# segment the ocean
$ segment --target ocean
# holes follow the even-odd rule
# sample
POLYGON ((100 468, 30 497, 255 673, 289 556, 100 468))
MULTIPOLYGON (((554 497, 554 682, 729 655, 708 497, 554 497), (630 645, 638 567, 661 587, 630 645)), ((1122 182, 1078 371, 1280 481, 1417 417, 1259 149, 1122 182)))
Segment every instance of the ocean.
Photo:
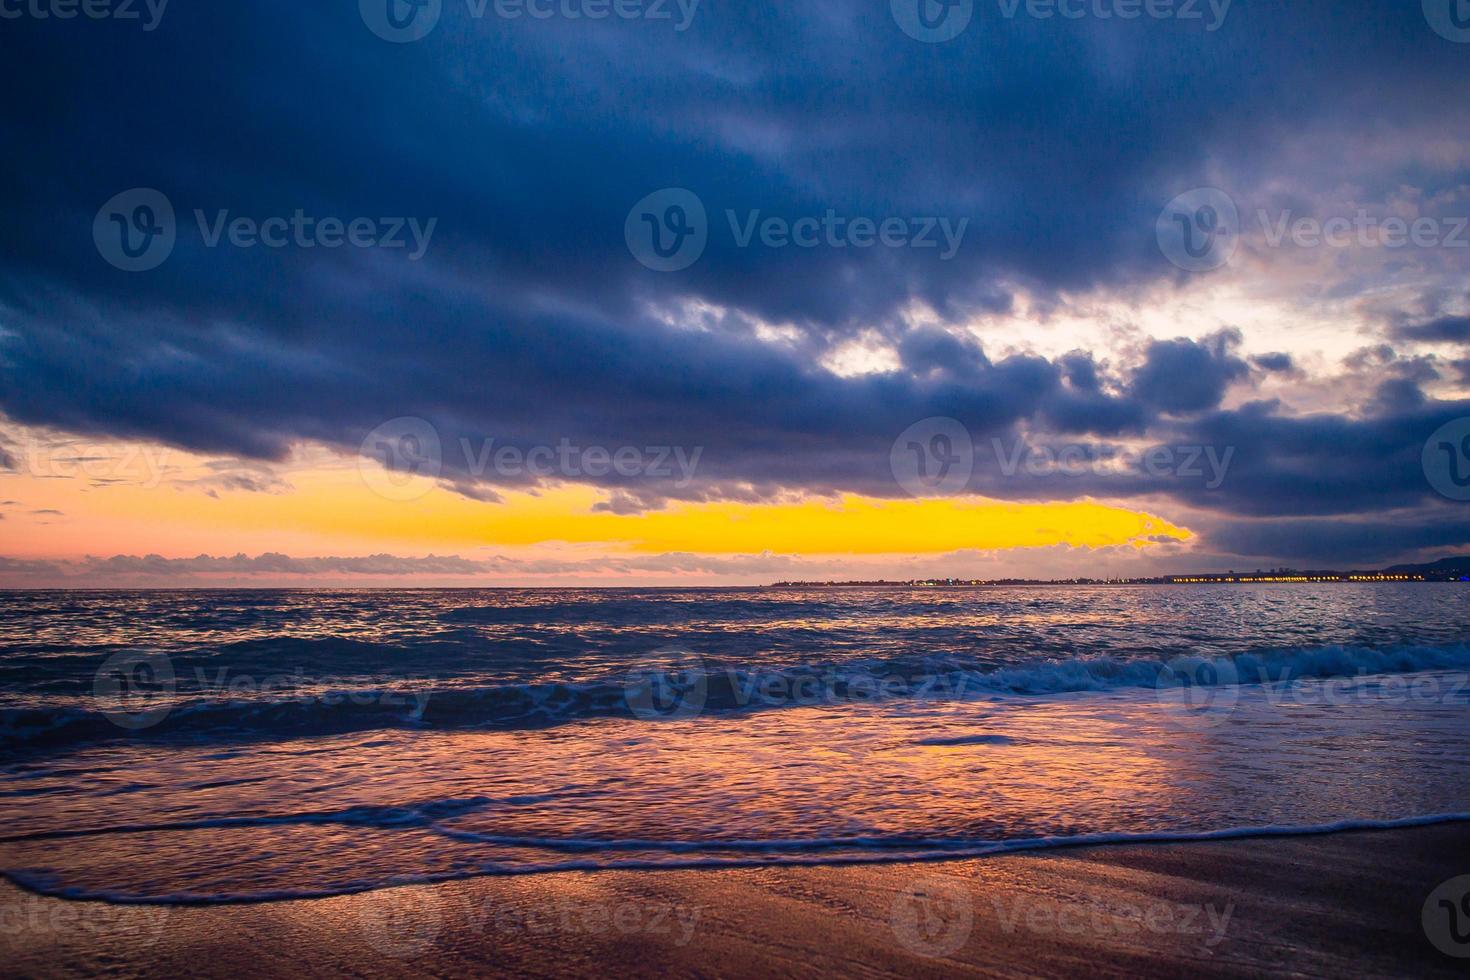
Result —
POLYGON ((1287 833, 1432 821, 1470 812, 1470 589, 1453 584, 770 589, 36 592, 0 593, 0 871, 13 882, 45 894, 120 902, 221 903, 339 894, 411 882, 566 870, 936 859, 1092 841, 1287 833))

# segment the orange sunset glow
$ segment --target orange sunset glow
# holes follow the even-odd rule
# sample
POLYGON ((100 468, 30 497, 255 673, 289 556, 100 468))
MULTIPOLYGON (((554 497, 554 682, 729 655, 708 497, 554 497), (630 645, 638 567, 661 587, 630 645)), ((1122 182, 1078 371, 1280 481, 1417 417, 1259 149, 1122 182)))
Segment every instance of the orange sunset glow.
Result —
POLYGON ((488 548, 525 556, 571 548, 609 554, 682 552, 717 556, 771 552, 803 556, 926 555, 973 549, 1150 547, 1158 542, 1189 540, 1188 530, 1144 511, 1089 501, 1017 503, 975 497, 887 500, 855 495, 764 503, 672 503, 661 509, 622 514, 596 509, 607 496, 590 487, 566 484, 537 492, 505 492, 499 501, 474 500, 426 478, 389 474, 326 452, 304 450, 294 464, 269 472, 267 491, 229 482, 211 460, 164 447, 101 443, 69 448, 53 446, 29 458, 29 469, 5 479, 7 551, 19 557, 68 560, 115 554, 146 554, 185 559, 201 552, 235 554, 244 542, 261 551, 370 555, 382 552, 471 552, 488 548))

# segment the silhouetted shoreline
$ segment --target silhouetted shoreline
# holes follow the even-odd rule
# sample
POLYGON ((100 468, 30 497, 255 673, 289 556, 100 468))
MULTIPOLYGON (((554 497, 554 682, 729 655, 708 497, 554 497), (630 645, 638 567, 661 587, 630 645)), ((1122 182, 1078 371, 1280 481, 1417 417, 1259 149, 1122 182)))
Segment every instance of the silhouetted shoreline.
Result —
POLYGON ((1018 578, 982 579, 939 578, 904 580, 782 581, 771 583, 770 588, 863 587, 906 587, 913 588, 1003 586, 1244 584, 1259 583, 1404 582, 1470 582, 1470 556, 1457 556, 1430 563, 1393 566, 1375 570, 1302 570, 1287 568, 1247 571, 1208 572, 1133 578, 1110 578, 1024 579, 1018 578))

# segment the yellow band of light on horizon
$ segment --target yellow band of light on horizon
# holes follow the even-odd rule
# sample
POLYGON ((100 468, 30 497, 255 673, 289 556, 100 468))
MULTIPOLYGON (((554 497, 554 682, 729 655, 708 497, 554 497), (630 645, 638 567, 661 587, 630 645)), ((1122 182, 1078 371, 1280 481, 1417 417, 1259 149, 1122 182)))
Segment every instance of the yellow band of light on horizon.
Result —
POLYGON ((591 486, 564 485, 536 493, 507 493, 502 503, 473 500, 426 481, 415 500, 390 499, 374 491, 353 466, 316 466, 292 471, 285 492, 205 491, 179 484, 88 486, 85 480, 40 480, 19 475, 6 479, 6 492, 45 501, 61 515, 31 517, 24 508, 14 508, 5 527, 9 553, 62 557, 86 554, 161 554, 167 557, 274 550, 295 554, 366 554, 385 550, 514 548, 563 543, 621 551, 725 554, 771 552, 796 555, 913 554, 1067 545, 1088 547, 1143 546, 1160 539, 1187 540, 1192 533, 1148 512, 1094 501, 1015 503, 983 498, 881 499, 853 495, 782 502, 673 503, 664 509, 628 515, 593 509, 606 496, 591 486))

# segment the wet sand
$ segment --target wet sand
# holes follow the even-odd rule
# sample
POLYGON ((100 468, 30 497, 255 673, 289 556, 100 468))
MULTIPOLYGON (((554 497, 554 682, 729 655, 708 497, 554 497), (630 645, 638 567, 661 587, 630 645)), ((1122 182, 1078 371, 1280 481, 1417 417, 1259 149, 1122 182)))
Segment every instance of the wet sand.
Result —
POLYGON ((825 867, 575 873, 478 879, 329 898, 225 907, 117 906, 46 899, 0 883, 0 972, 7 976, 465 976, 1002 976, 1238 976, 1285 973, 1310 976, 1465 976, 1470 959, 1455 959, 1434 947, 1420 918, 1430 892, 1447 879, 1470 873, 1470 822, 1420 828, 1212 842, 1078 848, 948 862, 825 867))

